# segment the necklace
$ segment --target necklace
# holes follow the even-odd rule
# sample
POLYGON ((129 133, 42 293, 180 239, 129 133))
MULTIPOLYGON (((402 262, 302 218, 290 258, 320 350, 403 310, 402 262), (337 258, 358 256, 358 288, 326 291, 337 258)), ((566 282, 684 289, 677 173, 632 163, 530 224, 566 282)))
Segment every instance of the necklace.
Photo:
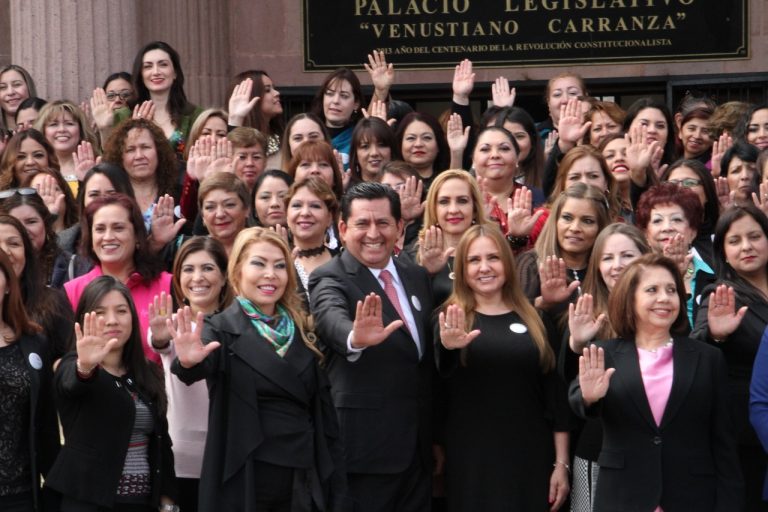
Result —
POLYGON ((326 246, 324 244, 317 247, 303 250, 301 249, 297 250, 297 257, 306 258, 313 257, 322 254, 326 250, 326 246))
POLYGON ((446 262, 448 267, 449 273, 448 275, 449 279, 453 281, 455 278, 455 274, 450 263, 450 260, 449 260, 446 262))
POLYGON ((654 349, 649 349, 646 351, 653 353, 654 353, 658 352, 659 348, 665 347, 669 347, 673 345, 674 341, 672 337, 670 337, 669 341, 659 347, 658 347, 654 349))

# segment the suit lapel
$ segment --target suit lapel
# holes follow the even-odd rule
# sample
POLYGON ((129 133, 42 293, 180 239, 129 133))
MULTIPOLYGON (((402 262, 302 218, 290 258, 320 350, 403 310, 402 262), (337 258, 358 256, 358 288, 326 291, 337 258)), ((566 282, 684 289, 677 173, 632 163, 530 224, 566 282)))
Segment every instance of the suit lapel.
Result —
MULTIPOLYGON (((304 403, 310 403, 310 397, 306 389, 301 383, 294 365, 290 364, 278 355, 268 341, 261 337, 235 301, 223 314, 226 320, 221 326, 222 330, 233 335, 233 341, 228 347, 231 352, 242 360, 254 370, 285 390, 304 403)), ((293 351, 298 352, 295 356, 291 355, 296 366, 302 368, 311 361, 312 355, 302 353, 310 351, 300 351, 292 344, 303 343, 297 331, 291 346, 286 354, 286 358, 293 351)))
MULTIPOLYGON (((380 296, 382 300, 382 321, 385 326, 394 321, 401 319, 394 306, 389 299, 384 290, 380 282, 367 267, 363 265, 351 255, 348 251, 344 251, 341 256, 346 271, 350 277, 350 282, 357 286, 362 296, 366 295, 373 292, 380 296)), ((410 296, 410 292, 407 282, 408 273, 403 271, 403 266, 398 264, 397 259, 394 259, 399 278, 406 292, 406 296, 410 296)), ((403 319, 403 324, 397 332, 401 332, 409 338, 411 347, 416 350, 415 342, 405 326, 405 319, 403 319)), ((424 339, 419 320, 419 316, 414 314, 419 332, 420 339, 424 339)))
POLYGON ((657 430, 658 428, 654 419, 645 391, 636 348, 634 342, 622 341, 617 341, 614 353, 614 366, 616 369, 613 379, 619 378, 626 389, 641 416, 647 421, 652 429, 657 430))
POLYGON ((695 351, 687 340, 675 340, 673 347, 673 381, 666 407, 662 416, 660 428, 665 427, 673 418, 683 404, 693 382, 699 359, 699 353, 695 351))
POLYGON ((408 303, 404 306, 410 308, 417 328, 421 352, 423 355, 425 352, 424 340, 426 339, 424 316, 431 312, 425 311, 425 306, 427 302, 426 291, 420 285, 422 281, 414 276, 409 266, 400 261, 396 258, 394 262, 406 295, 408 303), (419 308, 414 307, 418 304, 419 308))

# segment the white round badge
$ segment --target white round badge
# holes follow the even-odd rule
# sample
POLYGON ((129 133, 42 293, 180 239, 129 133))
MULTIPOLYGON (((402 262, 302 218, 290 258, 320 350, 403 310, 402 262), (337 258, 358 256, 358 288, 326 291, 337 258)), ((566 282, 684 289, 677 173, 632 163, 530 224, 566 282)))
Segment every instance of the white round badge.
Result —
POLYGON ((411 298, 411 301, 414 307, 417 311, 421 311, 422 308, 419 300, 414 294, 411 298))
POLYGON ((509 327, 511 331, 517 334, 521 334, 526 333, 528 329, 527 328, 526 326, 520 323, 512 323, 509 327))
POLYGON ((43 365, 41 357, 36 353, 35 354, 34 352, 29 354, 28 359, 30 364, 34 369, 38 370, 42 369, 43 365))

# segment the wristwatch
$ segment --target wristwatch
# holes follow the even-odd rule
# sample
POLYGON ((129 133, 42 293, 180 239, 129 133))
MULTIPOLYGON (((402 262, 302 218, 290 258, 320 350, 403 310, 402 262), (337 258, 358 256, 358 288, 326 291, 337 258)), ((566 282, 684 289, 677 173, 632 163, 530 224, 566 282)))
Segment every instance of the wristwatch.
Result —
POLYGON ((180 512, 180 508, 178 505, 174 504, 164 504, 160 506, 160 511, 163 512, 180 512))

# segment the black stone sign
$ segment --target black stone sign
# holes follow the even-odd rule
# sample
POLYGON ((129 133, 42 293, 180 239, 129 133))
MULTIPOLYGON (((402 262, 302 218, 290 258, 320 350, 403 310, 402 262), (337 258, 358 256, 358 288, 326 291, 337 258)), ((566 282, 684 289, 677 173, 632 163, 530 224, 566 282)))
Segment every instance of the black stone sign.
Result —
POLYGON ((304 39, 304 66, 306 71, 330 70, 343 66, 360 68, 370 50, 380 49, 401 69, 445 68, 454 66, 461 59, 470 58, 477 67, 539 66, 580 64, 585 65, 640 62, 742 59, 749 57, 748 34, 748 0, 302 0, 304 39))

